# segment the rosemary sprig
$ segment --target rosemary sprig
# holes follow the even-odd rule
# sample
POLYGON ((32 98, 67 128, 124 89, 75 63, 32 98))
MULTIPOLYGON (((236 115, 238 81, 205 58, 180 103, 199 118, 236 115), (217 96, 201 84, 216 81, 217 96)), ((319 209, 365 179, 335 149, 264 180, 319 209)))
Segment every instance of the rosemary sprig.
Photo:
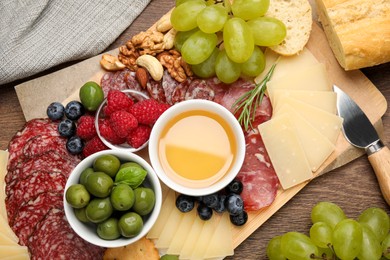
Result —
POLYGON ((252 122, 255 118, 255 112, 258 107, 261 103, 265 94, 267 88, 267 84, 271 78, 277 63, 274 63, 264 78, 260 83, 255 84, 255 87, 251 90, 245 93, 234 102, 233 106, 234 110, 234 114, 235 114, 242 109, 242 111, 238 118, 238 122, 243 126, 245 131, 252 127, 252 122))

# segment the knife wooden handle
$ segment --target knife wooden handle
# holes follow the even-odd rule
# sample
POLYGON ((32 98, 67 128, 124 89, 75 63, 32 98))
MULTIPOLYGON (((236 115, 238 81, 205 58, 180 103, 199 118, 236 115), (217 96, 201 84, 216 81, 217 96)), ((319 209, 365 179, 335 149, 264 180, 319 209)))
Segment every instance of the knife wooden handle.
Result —
POLYGON ((385 146, 377 152, 374 153, 368 156, 368 159, 373 168, 377 178, 382 194, 388 205, 390 205, 390 152, 389 148, 385 146))

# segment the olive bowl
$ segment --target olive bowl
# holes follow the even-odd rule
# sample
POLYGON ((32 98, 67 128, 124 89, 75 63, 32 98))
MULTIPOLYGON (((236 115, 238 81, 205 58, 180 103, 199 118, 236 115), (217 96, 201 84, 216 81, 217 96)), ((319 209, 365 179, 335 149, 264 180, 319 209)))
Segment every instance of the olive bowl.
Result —
POLYGON ((162 192, 159 180, 154 170, 143 158, 135 154, 126 151, 118 150, 104 150, 91 155, 82 160, 74 169, 71 173, 68 179, 65 187, 63 199, 65 215, 72 229, 82 238, 92 244, 99 246, 108 248, 119 247, 134 243, 147 234, 157 220, 161 208, 162 200, 162 192), (143 226, 141 231, 138 235, 129 238, 122 236, 113 240, 106 240, 99 237, 96 228, 97 224, 81 222, 76 216, 74 212, 74 208, 66 201, 66 191, 71 185, 79 183, 81 173, 87 168, 93 166, 93 162, 100 156, 109 154, 118 157, 122 163, 127 162, 136 162, 147 171, 147 175, 142 185, 142 186, 150 188, 154 191, 155 197, 155 204, 153 210, 147 215, 142 217, 143 221, 143 226))

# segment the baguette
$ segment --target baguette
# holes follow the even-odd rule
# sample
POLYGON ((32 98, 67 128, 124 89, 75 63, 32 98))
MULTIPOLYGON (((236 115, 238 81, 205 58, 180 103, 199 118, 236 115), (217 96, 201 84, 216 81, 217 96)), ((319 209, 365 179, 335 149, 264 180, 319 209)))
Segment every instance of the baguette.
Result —
POLYGON ((286 25, 287 31, 286 37, 282 43, 276 46, 270 47, 273 51, 281 55, 287 56, 291 56, 297 54, 302 51, 309 39, 312 27, 312 11, 310 3, 306 0, 271 0, 269 8, 265 16, 273 17, 279 19, 286 25))
POLYGON ((353 70, 380 64, 390 61, 390 0, 316 0, 319 18, 329 42, 331 48, 340 65, 346 70, 353 70))

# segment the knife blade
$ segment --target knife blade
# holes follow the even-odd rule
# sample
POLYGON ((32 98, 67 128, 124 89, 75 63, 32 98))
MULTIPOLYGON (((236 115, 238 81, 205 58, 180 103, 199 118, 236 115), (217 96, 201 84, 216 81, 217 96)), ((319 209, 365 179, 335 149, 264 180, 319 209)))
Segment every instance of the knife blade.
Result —
POLYGON ((381 140, 376 130, 366 115, 358 105, 343 91, 338 87, 334 85, 333 88, 337 96, 337 108, 339 116, 343 118, 343 124, 342 131, 347 141, 354 146, 365 150, 368 156, 368 159, 376 175, 383 197, 390 206, 390 151, 381 140))

